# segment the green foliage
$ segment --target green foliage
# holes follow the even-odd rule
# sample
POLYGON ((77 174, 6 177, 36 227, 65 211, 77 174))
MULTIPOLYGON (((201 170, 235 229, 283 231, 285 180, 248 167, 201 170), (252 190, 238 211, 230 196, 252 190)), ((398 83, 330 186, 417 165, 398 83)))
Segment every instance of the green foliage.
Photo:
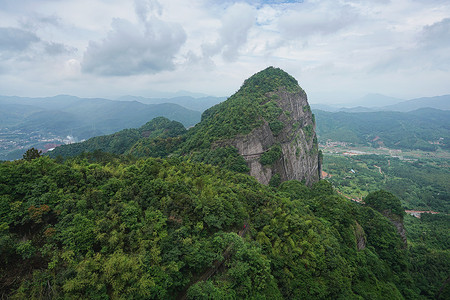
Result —
POLYGON ((450 216, 443 214, 436 215, 428 214, 422 214, 420 219, 410 216, 405 216, 405 225, 408 230, 408 242, 410 246, 410 252, 411 272, 417 287, 422 295, 426 296, 427 298, 446 299, 445 282, 448 277, 448 271, 450 268, 450 251, 448 250, 450 246, 450 216))
POLYGON ((212 299, 234 299, 236 298, 235 294, 233 290, 227 289, 221 289, 220 287, 216 287, 210 280, 205 282, 199 282, 194 285, 190 287, 187 293, 187 299, 205 299, 203 300, 212 299))
POLYGON ((43 152, 39 150, 34 148, 29 148, 23 155, 23 159, 29 161, 40 157, 42 153, 43 152))
POLYGON ((285 126, 286 125, 282 122, 278 120, 276 120, 274 121, 269 123, 269 126, 274 135, 276 136, 282 131, 285 126))
POLYGON ((28 259, 34 256, 35 254, 36 249, 33 247, 30 240, 26 241, 17 243, 16 251, 22 258, 23 259, 28 259))
POLYGON ((280 145, 278 144, 275 145, 270 148, 270 149, 262 154, 259 160, 260 161, 262 165, 270 165, 274 163, 278 160, 279 160, 282 154, 282 150, 280 145))
POLYGON ((269 182, 269 185, 273 187, 277 187, 279 186, 281 182, 281 178, 279 174, 274 174, 271 178, 269 182))
POLYGON ((391 193, 386 191, 381 190, 368 194, 364 200, 366 204, 373 208, 381 213, 383 213, 386 211, 401 217, 405 214, 400 201, 396 196, 391 193))
POLYGON ((303 129, 303 131, 307 140, 311 139, 313 137, 314 133, 314 126, 310 124, 306 126, 303 129))
POLYGON ((153 119, 137 129, 126 129, 110 135, 94 137, 84 142, 60 146, 48 153, 53 158, 58 156, 67 157, 79 155, 84 152, 93 152, 98 150, 114 154, 121 154, 130 153, 139 157, 143 156, 160 157, 164 157, 178 148, 183 139, 182 137, 187 131, 181 123, 162 117, 158 117, 153 119))
POLYGON ((341 192, 353 198, 359 198, 367 196, 367 194, 381 189, 390 192, 399 198, 406 209, 427 210, 433 210, 445 213, 450 213, 450 204, 448 200, 450 197, 450 171, 446 166, 448 163, 446 159, 421 159, 416 161, 412 160, 401 160, 398 158, 381 155, 363 155, 342 157, 325 154, 323 162, 323 170, 333 176, 328 180, 334 184, 341 192), (351 173, 351 168, 357 173, 351 173))
MULTIPOLYGON (((19 298, 47 297, 56 298, 124 298, 175 299, 186 291, 187 299, 208 298, 292 299, 313 298, 415 298, 406 253, 394 226, 382 215, 370 208, 351 203, 336 194, 329 182, 322 181, 309 188, 297 181, 283 182, 278 189, 261 185, 249 176, 189 161, 182 158, 131 160, 125 157, 103 157, 94 162, 94 157, 84 156, 60 164, 47 157, 26 161, 0 163, 0 216, 1 282, 8 283, 3 287, 4 295, 19 298), (223 265, 208 281, 189 286, 191 282, 212 268, 216 261, 223 265), (356 246, 356 223, 360 224, 359 232, 367 235, 367 247, 359 252, 356 246), (244 238, 235 234, 242 230, 244 223, 248 231, 244 238)), ((224 158, 234 157, 235 149, 225 147, 224 158)), ((432 283, 422 282, 423 287, 432 283)))
POLYGON ((276 101, 278 97, 277 93, 281 92, 298 93, 304 93, 294 78, 280 69, 269 67, 246 80, 239 90, 225 101, 205 111, 202 115, 202 121, 189 131, 187 137, 187 141, 183 148, 183 152, 187 153, 193 150, 209 148, 213 142, 233 137, 237 135, 246 134, 250 133, 253 129, 264 124, 264 120, 270 124, 276 135, 281 129, 281 125, 277 120, 283 111, 278 105, 276 101))
POLYGON ((286 88, 290 92, 299 92, 303 90, 298 86, 298 82, 291 76, 279 68, 269 67, 264 70, 260 72, 245 80, 240 90, 248 91, 254 93, 264 94, 275 91, 282 86, 286 88))
POLYGON ((141 139, 132 146, 126 153, 136 157, 166 157, 170 154, 175 152, 180 146, 184 141, 184 137, 180 136, 176 137, 161 138, 161 137, 141 139))
POLYGON ((201 162, 217 166, 223 167, 229 170, 241 173, 248 173, 250 170, 244 158, 239 154, 237 149, 233 147, 221 147, 211 150, 204 150, 200 152, 197 152, 192 155, 192 160, 197 162, 201 162))
POLYGON ((261 106, 262 110, 262 115, 264 119, 268 122, 272 123, 278 121, 277 119, 283 111, 282 110, 275 101, 269 101, 261 106))

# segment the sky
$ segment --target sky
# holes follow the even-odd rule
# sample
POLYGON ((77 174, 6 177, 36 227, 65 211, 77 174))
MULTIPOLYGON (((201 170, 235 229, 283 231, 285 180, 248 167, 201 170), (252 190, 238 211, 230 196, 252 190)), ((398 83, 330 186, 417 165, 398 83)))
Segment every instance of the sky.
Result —
POLYGON ((281 68, 296 78, 303 89, 307 92, 310 103, 335 103, 358 98, 370 93, 378 93, 403 99, 450 94, 450 0, 322 0, 289 1, 170 0, 0 0, 0 95, 39 97, 67 94, 83 97, 103 97, 112 99, 125 95, 150 97, 185 91, 216 96, 229 96, 236 92, 246 78, 269 66, 281 68))

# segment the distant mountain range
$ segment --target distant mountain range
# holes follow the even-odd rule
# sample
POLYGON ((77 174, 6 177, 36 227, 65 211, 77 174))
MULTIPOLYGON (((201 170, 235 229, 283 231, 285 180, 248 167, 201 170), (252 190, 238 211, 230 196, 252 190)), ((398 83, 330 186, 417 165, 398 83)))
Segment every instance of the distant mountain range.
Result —
POLYGON ((316 104, 311 104, 312 108, 332 112, 344 111, 345 112, 364 112, 387 111, 393 111, 408 112, 423 108, 431 108, 443 110, 450 110, 450 95, 446 95, 430 97, 425 97, 408 100, 403 100, 378 94, 370 94, 354 102, 346 105, 336 106, 338 105, 316 104))
POLYGON ((190 96, 184 96, 169 98, 149 98, 134 96, 124 96, 117 99, 123 101, 137 101, 146 104, 153 104, 172 103, 180 105, 188 109, 194 110, 202 112, 207 109, 217 104, 226 100, 226 97, 215 97, 211 96, 195 98, 190 96))
POLYGON ((25 131, 39 130, 44 131, 50 131, 56 134, 72 135, 81 139, 103 134, 109 134, 125 128, 139 127, 155 117, 161 116, 181 122, 186 127, 192 126, 200 120, 200 112, 188 109, 179 105, 171 103, 147 104, 135 101, 116 101, 99 98, 81 98, 63 95, 53 97, 43 98, 28 98, 0 96, 0 127, 25 131))
POLYGON ((55 145, 67 143, 66 138, 69 142, 82 140, 97 136, 109 134, 128 128, 136 128, 157 117, 161 116, 180 122, 186 127, 192 126, 200 121, 201 115, 199 111, 188 109, 175 103, 146 104, 136 101, 116 101, 99 98, 81 98, 63 95, 53 97, 41 98, 29 98, 0 96, 0 160, 4 159, 8 160, 20 158, 27 149, 34 147, 44 150, 48 149, 55 145))
MULTIPOLYGON (((97 136, 110 134, 128 128, 138 128, 153 118, 161 116, 180 122, 186 127, 193 126, 201 120, 201 112, 215 105, 224 101, 227 97, 216 97, 208 96, 197 98, 192 95, 168 98, 150 98, 131 96, 124 96, 116 100, 112 100, 100 98, 82 98, 66 95, 59 95, 53 97, 33 98, 10 96, 0 96, 0 159, 15 159, 20 158, 25 150, 35 146, 42 150, 49 149, 51 144, 63 144, 66 137, 78 141, 97 136)), ((353 103, 355 106, 340 107, 336 106, 316 104, 311 105, 314 110, 333 112, 361 113, 383 111, 389 111, 408 112, 427 107, 442 110, 450 110, 450 95, 420 98, 404 101, 400 99, 377 94, 370 94, 353 103)), ((319 133, 323 127, 318 117, 319 133)), ((421 147, 426 148, 423 143, 425 140, 421 138, 421 147)))

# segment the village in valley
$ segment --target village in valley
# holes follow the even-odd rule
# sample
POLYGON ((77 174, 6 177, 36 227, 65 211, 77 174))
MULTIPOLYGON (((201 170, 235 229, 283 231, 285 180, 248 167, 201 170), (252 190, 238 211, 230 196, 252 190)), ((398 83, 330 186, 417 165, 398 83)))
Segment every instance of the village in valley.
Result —
MULTIPOLYGON (((391 149, 384 147, 375 148, 371 147, 358 146, 345 142, 327 140, 323 143, 319 143, 319 147, 323 154, 324 160, 321 177, 331 182, 339 194, 352 201, 363 203, 363 199, 369 193, 380 188, 391 189, 398 193, 402 190, 399 186, 404 182, 404 197, 403 202, 406 213, 418 218, 423 214, 438 214, 444 212, 430 206, 435 198, 443 198, 436 186, 428 188, 423 180, 424 174, 432 172, 438 167, 443 174, 442 179, 450 177, 450 169, 448 163, 450 156, 449 151, 441 150, 430 152, 415 150, 391 149), (423 200, 421 204, 410 206, 410 197, 419 194, 433 199, 423 200), (430 196, 429 190, 435 190, 435 195, 430 196), (414 169, 408 175, 407 169, 414 169)), ((439 180, 433 184, 440 184, 439 180)))

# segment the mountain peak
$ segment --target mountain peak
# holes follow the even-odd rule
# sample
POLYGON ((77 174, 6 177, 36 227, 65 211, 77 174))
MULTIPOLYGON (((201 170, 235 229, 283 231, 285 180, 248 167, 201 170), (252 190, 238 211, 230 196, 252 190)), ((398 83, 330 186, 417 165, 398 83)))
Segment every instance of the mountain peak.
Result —
POLYGON ((283 87, 287 89, 288 91, 293 92, 303 91, 300 87, 296 79, 281 69, 271 66, 255 74, 246 80, 244 82, 239 91, 245 91, 256 92, 260 94, 264 94, 270 92, 274 92, 283 87))
MULTIPOLYGON (((276 185, 281 181, 296 179, 305 180, 308 185, 319 179, 319 163, 317 139, 314 131, 315 125, 306 94, 299 86, 297 80, 279 68, 269 67, 248 78, 237 92, 225 101, 205 111, 202 116, 202 121, 189 131, 184 153, 200 150, 204 152, 213 151, 223 148, 234 148, 238 154, 244 158, 252 176, 262 183, 276 185)), ((216 156, 215 154, 205 156, 216 156)))

